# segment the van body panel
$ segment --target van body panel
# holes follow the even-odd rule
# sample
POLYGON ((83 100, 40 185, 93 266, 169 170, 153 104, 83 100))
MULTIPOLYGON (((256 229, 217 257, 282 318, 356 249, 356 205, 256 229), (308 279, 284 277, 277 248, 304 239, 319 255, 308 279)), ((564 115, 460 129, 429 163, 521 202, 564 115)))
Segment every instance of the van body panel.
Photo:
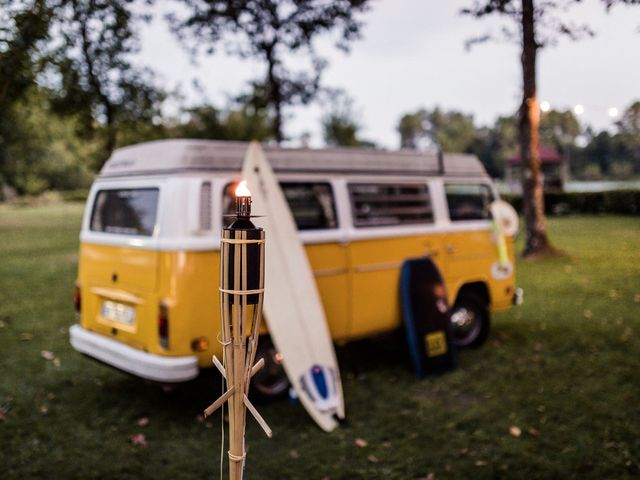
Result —
POLYGON ((324 308, 330 332, 334 339, 341 340, 348 338, 350 331, 351 318, 350 311, 350 297, 348 262, 348 248, 342 243, 307 244, 305 249, 315 277, 318 289, 324 308))
POLYGON ((399 279, 402 264, 408 259, 432 256, 440 269, 440 235, 435 233, 430 235, 422 235, 372 240, 353 241, 350 245, 350 262, 352 313, 350 336, 357 338, 394 329, 400 325, 401 316, 400 312, 399 279))
POLYGON ((219 251, 197 251, 191 252, 175 251, 173 252, 160 252, 160 280, 159 299, 168 306, 169 336, 167 354, 180 356, 185 355, 196 355, 200 366, 211 366, 211 354, 216 354, 220 359, 222 349, 217 339, 219 331, 219 251), (194 352, 191 342, 204 336, 210 345, 207 351, 194 352))
POLYGON ((444 235, 445 277, 448 281, 456 284, 462 280, 470 278, 470 272, 489 272, 492 262, 497 256, 497 249, 493 235, 488 226, 486 230, 454 232, 444 235))
POLYGON ((153 326, 149 320, 157 315, 157 285, 158 253, 154 251, 82 243, 80 247, 80 256, 78 281, 82 291, 82 326, 89 330, 109 337, 113 337, 130 346, 147 351, 160 353, 149 340, 153 326), (117 320, 106 315, 105 305, 133 313, 134 318, 127 322, 117 320))

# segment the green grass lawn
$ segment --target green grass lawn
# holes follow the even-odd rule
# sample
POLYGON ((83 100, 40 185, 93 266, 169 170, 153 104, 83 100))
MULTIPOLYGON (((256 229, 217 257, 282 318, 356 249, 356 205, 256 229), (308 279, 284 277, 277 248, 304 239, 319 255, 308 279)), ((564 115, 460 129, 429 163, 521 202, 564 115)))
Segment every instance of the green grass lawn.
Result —
MULTIPOLYGON (((525 288, 525 305, 495 317, 491 336, 483 349, 461 352, 459 370, 444 376, 416 381, 400 343, 392 340, 360 343, 339 349, 349 421, 334 433, 325 434, 313 425, 301 407, 284 401, 261 406, 260 410, 275 432, 272 440, 267 439, 251 419, 247 430, 248 461, 246 479, 420 479, 432 473, 438 478, 638 478, 640 466, 640 219, 628 217, 573 217, 550 220, 551 238, 568 256, 518 265, 519 285, 525 288), (365 439, 367 446, 356 446, 357 438, 365 439)), ((220 392, 220 384, 213 372, 170 392, 84 358, 70 348, 67 329, 73 323, 72 290, 77 264, 78 235, 82 206, 71 204, 31 208, 0 207, 0 478, 110 479, 218 478, 220 447, 220 416, 204 422, 197 416, 220 392), (144 433, 146 445, 132 445, 131 436, 144 433), (57 360, 43 358, 41 351, 52 352, 57 360), (136 424, 144 416, 150 420, 146 427, 136 424)))

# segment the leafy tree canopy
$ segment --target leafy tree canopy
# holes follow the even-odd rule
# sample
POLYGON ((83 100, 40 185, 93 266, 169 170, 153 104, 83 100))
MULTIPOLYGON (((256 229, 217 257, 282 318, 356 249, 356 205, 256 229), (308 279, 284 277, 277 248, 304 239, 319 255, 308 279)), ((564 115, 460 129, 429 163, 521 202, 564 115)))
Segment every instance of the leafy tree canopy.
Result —
POLYGON ((61 40, 51 54, 50 82, 55 92, 53 103, 55 111, 66 114, 74 114, 82 118, 82 133, 92 135, 97 131, 104 136, 104 152, 102 156, 103 162, 117 145, 119 126, 124 123, 153 122, 164 98, 164 92, 154 85, 152 71, 134 65, 131 58, 140 49, 136 26, 147 18, 133 13, 137 0, 65 0, 63 5, 57 13, 56 34, 61 40))
POLYGON ((313 100, 320 90, 320 79, 325 63, 314 50, 313 40, 318 36, 329 31, 338 31, 338 46, 346 50, 349 43, 360 35, 361 24, 357 15, 367 9, 368 0, 335 0, 330 2, 315 0, 180 0, 188 9, 186 16, 170 15, 173 30, 195 54, 204 49, 208 53, 212 53, 218 44, 223 42, 228 51, 243 58, 251 56, 260 59, 266 66, 266 73, 263 78, 252 81, 264 90, 273 118, 274 137, 279 141, 283 140, 284 108, 289 105, 306 104, 313 100), (286 67, 284 59, 287 53, 295 53, 297 58, 305 57, 311 61, 312 67, 310 72, 300 71, 295 72, 286 67))
POLYGON ((338 92, 332 96, 331 108, 324 116, 322 120, 324 139, 327 145, 354 147, 358 146, 375 147, 374 143, 360 138, 359 133, 361 127, 357 119, 357 115, 354 111, 353 100, 343 92, 338 92))
POLYGON ((430 145, 434 145, 446 152, 461 152, 466 150, 475 136, 476 132, 473 120, 473 116, 456 111, 445 111, 437 107, 431 111, 423 109, 404 115, 397 126, 401 136, 401 148, 423 148, 430 145))
POLYGON ((38 47, 48 36, 50 19, 52 12, 52 7, 46 0, 36 0, 29 2, 10 0, 0 0, 0 109, 19 99, 34 82, 36 76, 39 72, 38 59, 36 55, 38 47))
POLYGON ((541 142, 560 152, 565 152, 569 148, 574 145, 577 137, 581 132, 581 128, 577 119, 571 110, 563 111, 551 110, 541 114, 539 129, 541 142))

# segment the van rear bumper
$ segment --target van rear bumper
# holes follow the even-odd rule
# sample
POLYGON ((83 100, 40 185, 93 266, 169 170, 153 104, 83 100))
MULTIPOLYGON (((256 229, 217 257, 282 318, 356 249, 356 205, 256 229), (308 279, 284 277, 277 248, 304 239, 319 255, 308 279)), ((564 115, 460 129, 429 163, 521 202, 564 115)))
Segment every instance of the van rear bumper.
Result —
POLYGON ((171 383, 187 381, 194 378, 199 374, 197 356, 166 357, 141 351, 124 344, 87 330, 77 324, 70 327, 70 343, 75 350, 116 368, 140 377, 154 381, 171 383))

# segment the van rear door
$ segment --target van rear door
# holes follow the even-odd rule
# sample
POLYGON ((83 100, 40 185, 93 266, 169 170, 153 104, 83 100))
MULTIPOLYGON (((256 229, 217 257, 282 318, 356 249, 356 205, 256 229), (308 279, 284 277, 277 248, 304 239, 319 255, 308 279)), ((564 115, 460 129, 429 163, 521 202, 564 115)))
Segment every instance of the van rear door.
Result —
POLYGON ((81 323, 84 328, 109 336, 137 348, 149 351, 158 351, 157 324, 158 299, 157 298, 159 253, 153 246, 153 239, 157 236, 158 210, 160 190, 159 186, 129 187, 119 187, 106 186, 96 188, 85 219, 80 251, 79 280, 82 293, 82 308, 81 323))

